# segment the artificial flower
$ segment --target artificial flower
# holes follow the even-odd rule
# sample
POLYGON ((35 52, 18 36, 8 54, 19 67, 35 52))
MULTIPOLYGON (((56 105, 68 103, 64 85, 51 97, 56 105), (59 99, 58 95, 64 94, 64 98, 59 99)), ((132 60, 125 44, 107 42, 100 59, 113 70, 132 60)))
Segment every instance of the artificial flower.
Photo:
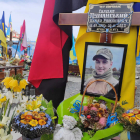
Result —
POLYGON ((9 85, 10 81, 14 78, 10 77, 6 77, 2 82, 4 82, 4 84, 6 87, 7 88, 11 87, 9 85))
POLYGON ((26 107, 27 110, 34 110, 40 107, 42 105, 36 101, 38 100, 34 100, 34 101, 28 103, 28 105, 26 107))
POLYGON ((24 119, 26 115, 24 114, 22 114, 21 117, 21 119, 24 119))
POLYGON ((28 115, 32 115, 32 112, 28 111, 24 113, 26 117, 27 114, 28 115))
POLYGON ((25 120, 32 120, 33 118, 34 117, 30 115, 26 115, 25 118, 25 120))
POLYGON ((46 121, 42 119, 41 119, 38 121, 39 125, 45 125, 46 123, 46 121))
POLYGON ((29 122, 30 125, 34 127, 35 126, 38 124, 38 121, 33 119, 29 122))
POLYGON ((28 85, 25 79, 24 79, 20 81, 19 86, 21 89, 25 89, 26 85, 28 85))
POLYGON ((33 116, 38 115, 38 112, 36 111, 34 111, 32 112, 33 116))
POLYGON ((36 115, 33 117, 37 120, 41 119, 41 117, 38 113, 38 115, 36 115))
POLYGON ((38 114, 42 117, 46 116, 45 115, 45 114, 46 113, 42 112, 38 114))
POLYGON ((27 124, 26 120, 20 120, 21 123, 26 124, 27 124))
POLYGON ((140 120, 140 114, 136 114, 138 115, 135 115, 136 119, 140 120))
POLYGON ((130 117, 129 120, 131 124, 135 124, 136 122, 136 118, 134 117, 130 117))
POLYGON ((37 108, 33 110, 39 112, 40 110, 40 108, 37 108))

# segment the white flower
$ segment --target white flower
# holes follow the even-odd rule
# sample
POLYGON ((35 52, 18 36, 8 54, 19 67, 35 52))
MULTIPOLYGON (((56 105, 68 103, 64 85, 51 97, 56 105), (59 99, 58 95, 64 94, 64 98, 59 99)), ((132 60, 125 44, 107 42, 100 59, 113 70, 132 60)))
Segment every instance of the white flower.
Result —
POLYGON ((34 111, 38 111, 36 112, 40 111, 40 108, 36 108, 38 109, 34 109, 34 111))
POLYGON ((136 120, 137 123, 140 127, 140 120, 136 120))
POLYGON ((28 96, 22 96, 23 99, 19 101, 22 103, 26 103, 28 100, 28 96))
POLYGON ((43 106, 42 106, 39 108, 43 110, 44 111, 48 109, 43 106))
POLYGON ((10 121, 10 117, 4 116, 3 117, 3 118, 1 122, 5 124, 6 124, 9 119, 10 121))
POLYGON ((5 136, 4 136, 0 139, 3 140, 13 140, 13 136, 10 134, 5 136))
POLYGON ((24 111, 25 109, 25 107, 21 107, 19 104, 18 107, 16 109, 16 114, 20 114, 19 113, 24 111))
POLYGON ((9 99, 10 104, 14 103, 13 102, 13 98, 14 96, 12 92, 10 91, 9 90, 6 94, 6 98, 9 99))

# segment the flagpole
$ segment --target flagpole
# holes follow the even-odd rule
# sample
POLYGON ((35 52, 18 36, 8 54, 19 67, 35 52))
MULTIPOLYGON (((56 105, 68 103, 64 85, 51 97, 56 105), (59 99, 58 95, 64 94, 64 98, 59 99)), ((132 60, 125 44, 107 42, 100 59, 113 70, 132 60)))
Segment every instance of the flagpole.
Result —
POLYGON ((16 55, 18 47, 19 41, 18 41, 16 50, 15 55, 16 58, 16 55))

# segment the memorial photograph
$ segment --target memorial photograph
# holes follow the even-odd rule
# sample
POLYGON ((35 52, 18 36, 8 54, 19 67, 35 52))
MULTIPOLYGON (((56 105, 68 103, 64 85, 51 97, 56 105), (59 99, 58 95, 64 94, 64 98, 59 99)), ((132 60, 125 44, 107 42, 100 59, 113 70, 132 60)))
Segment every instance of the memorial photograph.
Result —
POLYGON ((101 95, 111 99, 115 99, 115 94, 112 88, 107 82, 108 82, 115 87, 118 97, 119 98, 120 97, 121 85, 122 85, 123 73, 125 64, 125 60, 127 48, 127 45, 115 44, 110 44, 94 43, 86 42, 85 49, 84 62, 83 67, 83 71, 81 89, 81 93, 82 95, 86 87, 90 82, 94 81, 95 82, 90 85, 89 86, 86 91, 86 95, 101 96, 101 95), (100 79, 106 80, 104 81, 95 81, 95 80, 100 79))

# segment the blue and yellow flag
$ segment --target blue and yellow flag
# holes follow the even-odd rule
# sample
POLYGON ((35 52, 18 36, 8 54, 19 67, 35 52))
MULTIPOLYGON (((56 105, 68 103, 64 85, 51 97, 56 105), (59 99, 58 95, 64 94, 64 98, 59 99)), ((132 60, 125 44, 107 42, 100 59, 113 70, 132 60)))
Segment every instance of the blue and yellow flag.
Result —
POLYGON ((6 37, 5 28, 5 19, 4 12, 3 10, 2 20, 1 18, 0 27, 0 44, 7 49, 6 37))
POLYGON ((75 43, 73 35, 72 36, 73 40, 72 38, 72 45, 73 43, 70 53, 70 58, 72 61, 76 59, 77 58, 76 55, 75 47, 75 43))
POLYGON ((6 31, 5 26, 6 28, 5 23, 5 17, 4 12, 3 10, 2 20, 1 18, 3 29, 3 31, 6 38, 6 31))
POLYGON ((10 37, 8 36, 10 36, 10 31, 12 31, 12 25, 11 14, 10 14, 8 26, 6 36, 10 37))

